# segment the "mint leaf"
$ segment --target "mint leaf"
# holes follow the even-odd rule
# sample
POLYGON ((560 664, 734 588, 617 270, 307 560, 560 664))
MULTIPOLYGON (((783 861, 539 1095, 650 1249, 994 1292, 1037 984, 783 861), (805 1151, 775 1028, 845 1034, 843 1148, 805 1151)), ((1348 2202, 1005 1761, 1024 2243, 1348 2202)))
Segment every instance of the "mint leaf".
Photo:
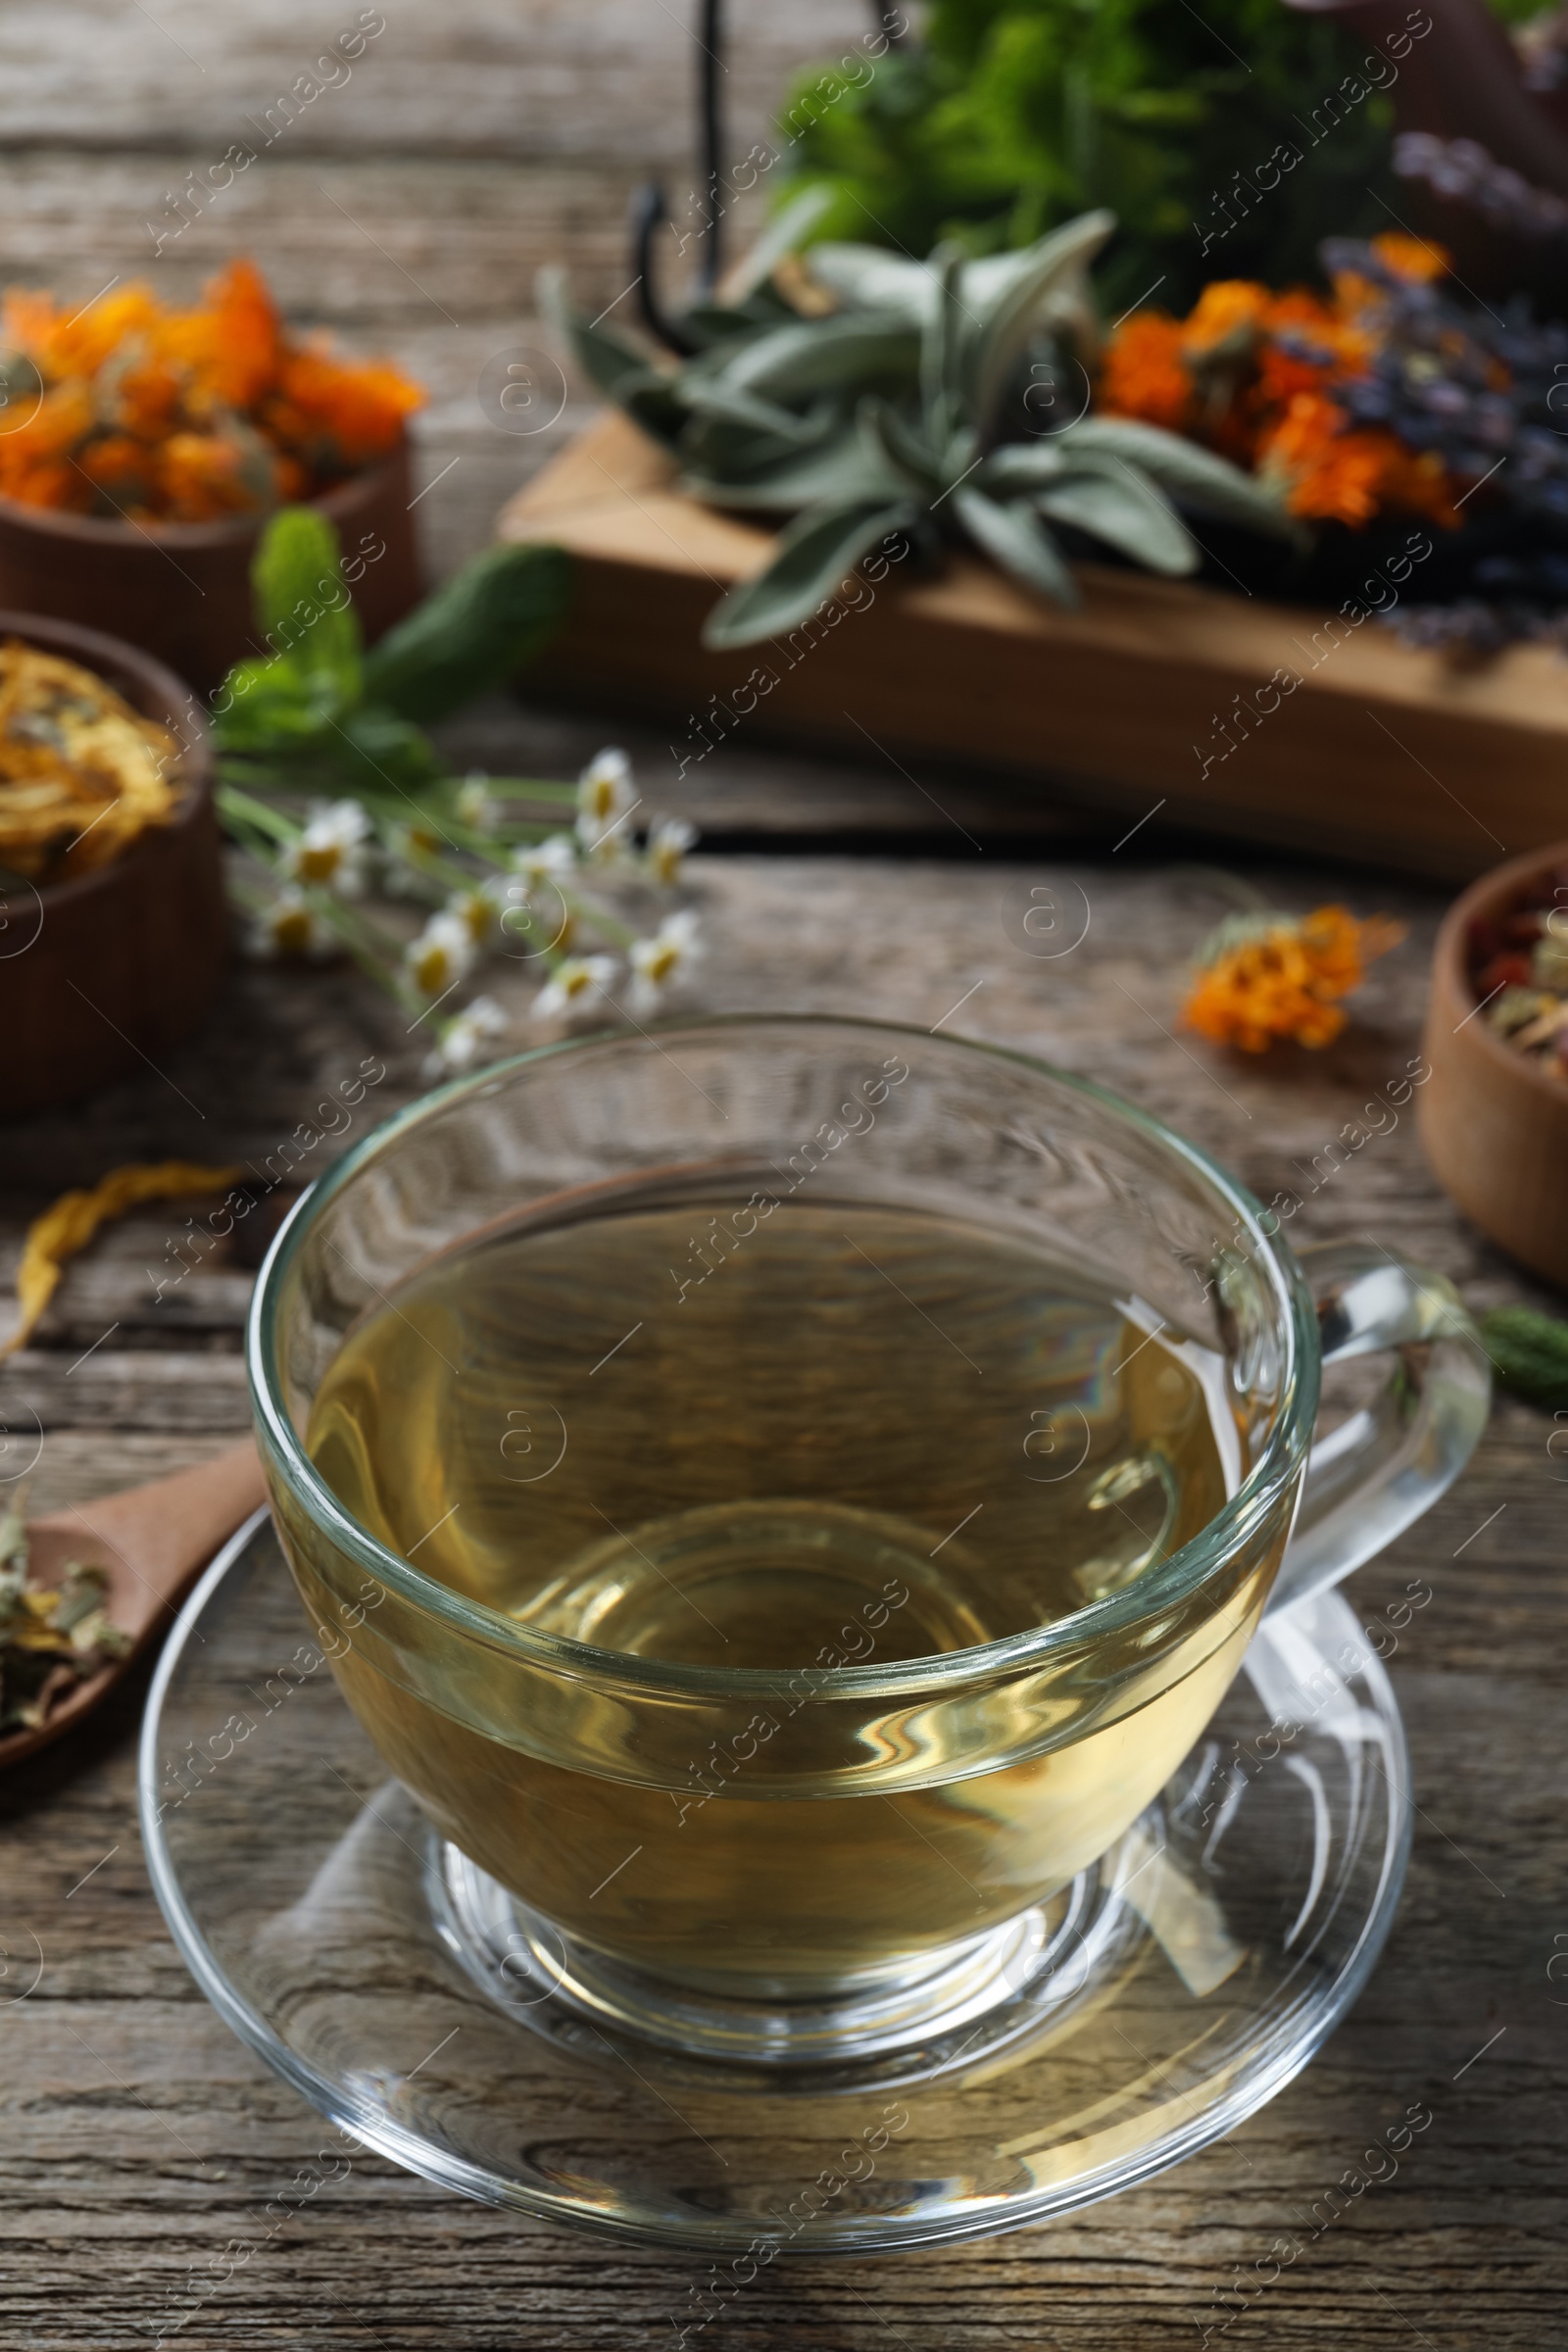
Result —
POLYGON ((333 525, 316 509, 298 506, 283 508, 267 526, 252 565, 256 617, 273 659, 293 668, 305 696, 322 711, 340 711, 358 702, 363 689, 360 631, 340 564, 338 535, 333 525))
POLYGON ((362 797, 388 793, 401 799, 421 794, 442 779, 446 770, 423 731, 378 703, 365 703, 329 730, 330 750, 351 780, 350 788, 362 797))
POLYGON ((556 633, 570 591, 570 561, 563 550, 545 545, 498 545, 475 558, 377 643, 364 659, 364 684, 367 697, 408 719, 427 722, 439 719, 478 695, 502 685, 556 633))
POLYGON ((228 673, 213 702, 213 736, 219 752, 265 754, 296 749, 314 742, 322 730, 322 716, 310 698, 303 678, 291 661, 273 661, 238 662, 228 673))

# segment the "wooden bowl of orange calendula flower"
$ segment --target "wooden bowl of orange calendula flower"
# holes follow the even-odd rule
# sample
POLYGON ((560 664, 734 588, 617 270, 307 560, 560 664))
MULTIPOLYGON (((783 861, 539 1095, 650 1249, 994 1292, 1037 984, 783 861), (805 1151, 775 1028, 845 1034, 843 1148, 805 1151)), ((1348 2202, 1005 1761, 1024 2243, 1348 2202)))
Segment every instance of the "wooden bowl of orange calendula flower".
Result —
POLYGON ((0 606, 76 622, 147 650, 205 696, 234 662, 263 651, 252 620, 250 563, 269 514, 284 502, 316 502, 337 526, 360 622, 371 640, 411 609, 420 591, 405 426, 423 395, 389 363, 353 361, 288 331, 258 270, 238 260, 211 281, 197 310, 169 309, 143 284, 111 291, 74 313, 41 290, 9 289, 0 317, 0 606))

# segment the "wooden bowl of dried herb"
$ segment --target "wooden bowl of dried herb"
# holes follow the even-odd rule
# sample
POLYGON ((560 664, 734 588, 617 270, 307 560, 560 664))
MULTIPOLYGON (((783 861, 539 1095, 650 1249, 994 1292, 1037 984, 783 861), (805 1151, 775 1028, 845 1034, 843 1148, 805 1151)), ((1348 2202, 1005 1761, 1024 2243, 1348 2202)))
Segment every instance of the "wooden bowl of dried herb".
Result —
POLYGON ((1433 1169, 1457 1205, 1509 1253, 1555 1284, 1568 1284, 1568 841, 1518 858, 1482 877, 1457 900, 1444 920, 1435 951, 1424 1050, 1432 1074, 1420 1097, 1420 1131, 1433 1169))
POLYGON ((179 678, 134 646, 66 622, 0 611, 0 1117, 15 1117, 82 1096, 115 1079, 150 1068, 197 1026, 216 992, 227 956, 228 935, 206 722, 179 678))

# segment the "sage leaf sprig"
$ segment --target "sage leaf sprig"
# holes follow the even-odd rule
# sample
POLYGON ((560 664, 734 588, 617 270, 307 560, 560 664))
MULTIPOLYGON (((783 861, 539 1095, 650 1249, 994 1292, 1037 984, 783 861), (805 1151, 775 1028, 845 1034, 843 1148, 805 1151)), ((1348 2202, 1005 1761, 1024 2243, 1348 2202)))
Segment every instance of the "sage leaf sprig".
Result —
POLYGON ((1159 573, 1195 571, 1202 554, 1183 514, 1213 517, 1290 540, 1301 535, 1274 490, 1188 440, 1144 423, 1084 414, 1054 429, 1041 429, 1030 389, 1082 381, 1086 394, 1099 337, 1089 268, 1115 225, 1109 213, 1086 214, 1021 251, 975 260, 949 244, 921 263, 862 244, 816 244, 795 268, 827 310, 802 316, 769 281, 685 318, 697 355, 676 368, 658 366, 621 335, 572 313, 560 273, 547 273, 540 294, 592 381, 677 458, 683 489, 714 506, 789 517, 767 567, 723 598, 707 618, 705 644, 739 648, 791 630, 814 612, 875 548, 898 543, 928 561, 966 541, 1036 593, 1069 607, 1080 597, 1054 526, 1066 526, 1159 573))

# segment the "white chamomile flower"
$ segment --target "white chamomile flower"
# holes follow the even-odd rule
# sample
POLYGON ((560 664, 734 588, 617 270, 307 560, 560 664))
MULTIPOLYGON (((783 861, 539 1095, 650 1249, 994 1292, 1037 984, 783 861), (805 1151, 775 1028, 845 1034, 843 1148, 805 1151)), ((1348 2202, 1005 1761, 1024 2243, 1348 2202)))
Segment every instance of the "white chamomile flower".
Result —
POLYGON ((514 851, 510 862, 513 873, 528 897, 538 897, 558 888, 577 867, 577 847, 569 835, 558 833, 538 843, 525 845, 514 851))
POLYGON ((490 996, 479 996, 440 1029, 437 1045, 424 1063, 424 1077, 433 1080, 445 1074, 461 1072, 486 1057, 486 1047, 505 1035, 510 1023, 500 1004, 490 996))
POLYGON ((660 887, 674 887, 680 880, 684 857, 698 839, 697 828, 688 821, 678 818, 661 818, 651 829, 647 843, 646 859, 649 878, 660 887))
POLYGON ((678 982, 687 967, 699 958, 704 950, 697 938, 698 917, 689 908, 664 917, 654 937, 634 941, 629 951, 632 978, 631 999, 633 1010, 640 1013, 658 1010, 671 988, 678 982))
POLYGON ((403 961, 417 992, 428 1000, 437 1000, 466 977, 473 964, 475 953, 468 927, 462 917, 444 909, 429 919, 423 932, 406 948, 403 961))
POLYGON ((488 778, 482 771, 474 770, 469 773, 457 796, 457 812, 460 820, 465 826, 477 833, 490 834, 498 829, 504 814, 502 804, 488 789, 488 778))
POLYGON ((482 952, 496 943, 508 903, 508 886, 500 879, 486 879, 469 890, 456 894, 448 903, 445 911, 464 923, 476 952, 482 952))
POLYGON ((286 848, 282 861, 283 870, 295 881, 332 890, 342 897, 359 896, 365 885, 365 847, 371 830, 368 815, 359 802, 346 799, 331 803, 319 802, 312 804, 302 834, 286 848))
POLYGON ((585 956, 568 956, 560 963, 530 1008, 532 1019, 547 1020, 597 1008, 600 997, 615 973, 616 960, 612 956, 596 954, 585 956))
POLYGON ((622 819, 637 806, 630 764, 625 753, 615 749, 602 750, 584 769, 578 781, 576 833, 584 855, 605 863, 624 847, 616 837, 622 819))
POLYGON ((334 936, 296 887, 288 886, 253 916, 247 942, 249 953, 264 959, 319 960, 331 956, 337 945, 334 936))

